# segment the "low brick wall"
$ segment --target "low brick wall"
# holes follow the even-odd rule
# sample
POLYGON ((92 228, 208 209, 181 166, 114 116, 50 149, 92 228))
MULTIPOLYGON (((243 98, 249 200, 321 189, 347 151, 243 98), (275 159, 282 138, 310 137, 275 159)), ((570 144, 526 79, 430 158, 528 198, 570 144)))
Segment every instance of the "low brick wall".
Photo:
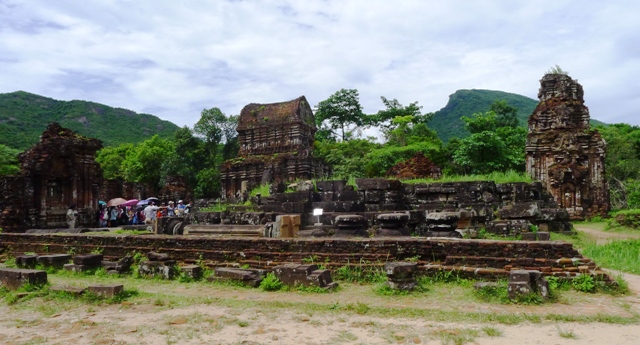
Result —
POLYGON ((268 238, 222 238, 182 236, 148 235, 141 236, 129 235, 124 236, 73 234, 25 234, 9 233, 0 235, 0 245, 5 246, 14 255, 26 252, 47 253, 87 253, 98 250, 108 258, 119 258, 136 251, 143 253, 154 251, 166 253, 178 260, 188 262, 203 260, 212 266, 227 265, 234 262, 250 264, 254 267, 266 267, 291 262, 300 262, 304 259, 334 267, 350 264, 383 265, 387 261, 417 260, 422 264, 441 264, 500 269, 548 267, 561 268, 567 266, 567 258, 573 258, 588 262, 570 243, 560 242, 499 241, 420 238, 319 239, 313 238, 280 239, 268 238))

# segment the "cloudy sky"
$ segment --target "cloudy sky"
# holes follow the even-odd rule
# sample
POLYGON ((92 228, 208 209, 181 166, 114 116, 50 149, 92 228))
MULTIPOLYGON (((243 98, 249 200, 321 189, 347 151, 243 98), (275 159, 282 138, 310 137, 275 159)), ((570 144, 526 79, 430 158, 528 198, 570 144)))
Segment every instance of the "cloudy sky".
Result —
POLYGON ((486 89, 508 91, 537 99, 539 80, 546 71, 557 64, 584 86, 586 103, 593 118, 611 123, 622 122, 640 125, 640 0, 607 1, 587 0, 492 1, 450 0, 445 1, 363 0, 252 1, 194 0, 39 0, 26 1, 0 0, 0 93, 22 90, 61 100, 81 99, 152 114, 180 125, 193 126, 203 108, 218 107, 227 114, 238 114, 247 103, 269 103, 290 100, 304 94, 313 106, 341 88, 358 88, 365 112, 373 113, 383 108, 379 97, 396 98, 404 105, 417 100, 425 112, 438 110, 446 105, 449 95, 459 89, 486 89))

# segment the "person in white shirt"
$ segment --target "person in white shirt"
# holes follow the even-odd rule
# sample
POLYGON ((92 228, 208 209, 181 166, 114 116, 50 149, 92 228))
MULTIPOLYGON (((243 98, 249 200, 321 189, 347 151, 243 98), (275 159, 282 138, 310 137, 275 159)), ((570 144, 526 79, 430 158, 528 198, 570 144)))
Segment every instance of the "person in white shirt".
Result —
POLYGON ((153 223, 156 219, 156 213, 159 208, 160 207, 155 206, 153 202, 151 202, 144 210, 145 220, 145 224, 153 224, 153 223))
POLYGON ((75 224, 78 212, 74 209, 76 209, 76 205, 74 203, 72 206, 71 204, 66 214, 66 218, 69 229, 73 229, 75 228, 75 224))

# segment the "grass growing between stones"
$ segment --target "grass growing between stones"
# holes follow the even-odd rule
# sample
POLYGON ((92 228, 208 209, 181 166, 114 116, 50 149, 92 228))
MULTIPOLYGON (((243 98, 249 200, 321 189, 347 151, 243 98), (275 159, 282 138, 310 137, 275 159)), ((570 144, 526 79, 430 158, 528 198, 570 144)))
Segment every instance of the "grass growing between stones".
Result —
POLYGON ((534 182, 528 174, 514 171, 508 171, 506 172, 495 172, 488 174, 462 175, 449 175, 445 174, 439 179, 415 179, 402 181, 405 183, 432 183, 455 182, 491 181, 498 183, 509 183, 524 182, 529 183, 534 182))

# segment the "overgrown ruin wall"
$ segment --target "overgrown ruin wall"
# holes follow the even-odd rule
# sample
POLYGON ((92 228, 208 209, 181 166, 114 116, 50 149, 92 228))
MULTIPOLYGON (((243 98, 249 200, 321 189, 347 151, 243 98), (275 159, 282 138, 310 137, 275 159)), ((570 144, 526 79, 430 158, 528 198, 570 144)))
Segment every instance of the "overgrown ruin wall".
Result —
MULTIPOLYGON (((119 258, 135 252, 145 253, 151 250, 168 254, 175 259, 188 262, 204 259, 210 266, 225 266, 233 263, 248 264, 252 267, 272 267, 283 263, 298 262, 311 258, 330 267, 337 267, 348 264, 381 265, 388 261, 418 260, 423 269, 451 265, 459 267, 466 266, 476 272, 485 268, 497 269, 504 273, 516 268, 536 269, 549 274, 575 275, 580 269, 595 269, 595 264, 575 250, 570 243, 555 242, 499 241, 413 238, 375 239, 282 239, 260 238, 227 238, 168 236, 121 236, 69 234, 0 234, 0 241, 13 255, 25 252, 46 253, 89 253, 98 249, 108 258, 119 258)), ((486 271, 490 274, 496 271, 486 271)))
POLYGON ((542 79, 538 96, 541 101, 528 120, 529 130, 526 146, 526 170, 533 178, 542 182, 550 192, 559 206, 567 210, 572 219, 582 219, 597 216, 605 216, 609 210, 609 193, 605 177, 605 160, 606 144, 597 131, 590 129, 588 108, 584 105, 582 85, 565 74, 547 74, 542 79))

